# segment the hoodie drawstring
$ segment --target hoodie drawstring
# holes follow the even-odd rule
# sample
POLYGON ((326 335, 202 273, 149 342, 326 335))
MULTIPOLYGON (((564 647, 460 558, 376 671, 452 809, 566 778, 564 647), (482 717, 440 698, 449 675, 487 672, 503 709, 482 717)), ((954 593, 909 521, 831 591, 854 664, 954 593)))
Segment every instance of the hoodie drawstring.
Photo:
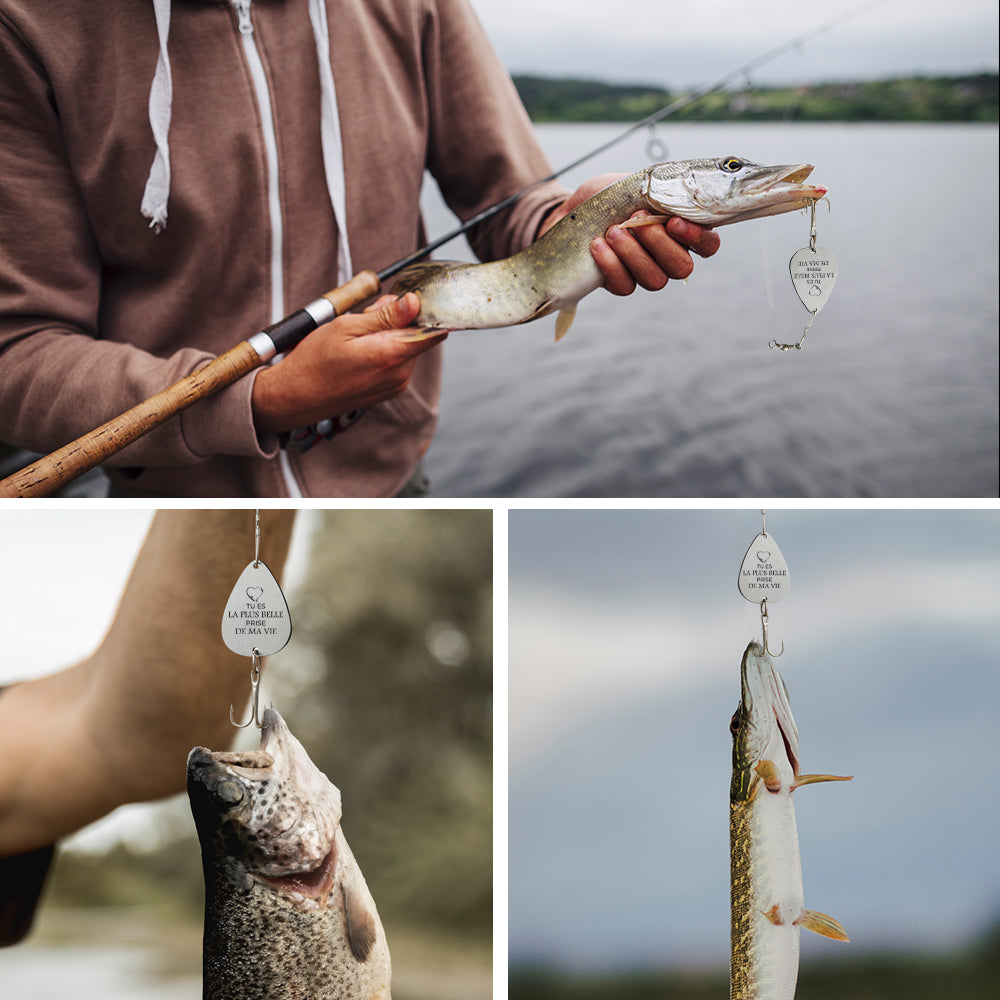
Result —
MULTIPOLYGON (((321 141, 326 183, 338 231, 338 285, 346 282, 353 273, 346 224, 346 190, 343 161, 343 148, 334 80, 331 66, 329 35, 325 0, 309 0, 309 14, 315 40, 318 60, 321 104, 321 141)), ((156 145, 156 152, 147 181, 140 209, 155 231, 160 232, 166 225, 170 180, 170 168, 168 138, 172 105, 172 79, 167 49, 171 8, 171 0, 153 0, 159 44, 159 52, 149 97, 149 121, 156 145)))
POLYGON ((168 138, 172 103, 172 78, 167 48, 171 9, 170 0, 153 0, 159 47, 157 62, 149 96, 148 109, 150 125, 156 145, 156 151, 145 188, 141 204, 141 211, 155 231, 160 232, 166 224, 167 210, 170 182, 170 168, 168 138))
POLYGON ((353 273, 347 236, 346 213, 346 191, 343 161, 343 148, 334 80, 331 66, 329 36, 325 0, 309 0, 309 13, 315 39, 318 59, 321 96, 321 140, 326 182, 338 229, 338 285, 347 282, 353 273))

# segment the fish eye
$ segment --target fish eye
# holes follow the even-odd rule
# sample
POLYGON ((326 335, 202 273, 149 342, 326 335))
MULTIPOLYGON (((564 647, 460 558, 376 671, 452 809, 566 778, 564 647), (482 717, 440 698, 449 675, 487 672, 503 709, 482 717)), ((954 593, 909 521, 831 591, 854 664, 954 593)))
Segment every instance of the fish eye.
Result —
POLYGON ((737 712, 732 716, 729 728, 731 733, 734 735, 738 733, 741 727, 741 721, 739 713, 737 712))
POLYGON ((234 805, 240 801, 244 796, 244 790, 241 784, 229 778, 224 778, 217 783, 214 789, 215 795, 224 803, 228 805, 234 805))
POLYGON ((736 172, 744 166, 744 162, 739 158, 735 156, 728 156, 721 161, 719 165, 722 170, 726 172, 736 172))

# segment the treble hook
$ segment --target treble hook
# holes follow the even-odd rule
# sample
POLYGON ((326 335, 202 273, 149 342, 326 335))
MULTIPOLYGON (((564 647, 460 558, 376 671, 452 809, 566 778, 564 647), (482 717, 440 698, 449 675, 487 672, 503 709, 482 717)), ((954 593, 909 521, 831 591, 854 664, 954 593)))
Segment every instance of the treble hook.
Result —
POLYGON ((236 728, 247 728, 254 722, 258 728, 262 728, 262 722, 259 716, 259 688, 261 672, 260 666, 261 660, 258 650, 254 648, 252 652, 252 659, 251 682, 252 687, 251 702, 251 714, 249 719, 243 724, 236 723, 233 713, 233 706, 230 707, 230 721, 236 728))
POLYGON ((768 645, 768 627, 767 598, 761 600, 761 616, 763 639, 763 648, 764 652, 773 657, 778 657, 782 655, 784 650, 783 639, 782 641, 781 652, 776 654, 769 650, 768 645))

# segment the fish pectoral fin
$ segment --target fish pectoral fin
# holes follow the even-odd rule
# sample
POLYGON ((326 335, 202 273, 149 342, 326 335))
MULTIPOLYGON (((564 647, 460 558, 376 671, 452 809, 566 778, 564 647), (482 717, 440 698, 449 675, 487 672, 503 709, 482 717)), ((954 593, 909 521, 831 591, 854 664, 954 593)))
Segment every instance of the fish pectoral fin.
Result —
POLYGON ((791 785, 791 789, 793 790, 803 785, 822 782, 833 781, 848 781, 853 779, 853 776, 838 776, 822 774, 809 774, 807 775, 799 775, 791 785))
POLYGON ((773 924, 780 927, 783 923, 783 921, 780 913, 779 904, 775 903, 768 911, 762 911, 764 916, 773 924))
POLYGON ((658 224, 664 224, 673 216, 663 215, 651 215, 632 218, 618 224, 619 228, 626 229, 636 228, 658 224))
POLYGON ((576 311, 576 304, 562 308, 557 317, 555 332, 555 339, 557 343, 569 330, 575 317, 576 311))
POLYGON ((780 791, 781 786, 780 773, 775 763, 770 760, 762 760, 755 766, 755 770, 762 780, 765 786, 769 792, 776 793, 780 791))
POLYGON ((793 923, 813 932, 835 940, 847 942, 850 940, 845 931, 838 921, 827 915, 820 912, 807 909, 803 909, 802 913, 793 923))
POLYGON ((342 884, 341 888, 344 901, 348 938, 352 953, 359 961, 364 962, 368 957, 375 942, 377 933, 374 917, 355 893, 350 891, 346 885, 342 884))

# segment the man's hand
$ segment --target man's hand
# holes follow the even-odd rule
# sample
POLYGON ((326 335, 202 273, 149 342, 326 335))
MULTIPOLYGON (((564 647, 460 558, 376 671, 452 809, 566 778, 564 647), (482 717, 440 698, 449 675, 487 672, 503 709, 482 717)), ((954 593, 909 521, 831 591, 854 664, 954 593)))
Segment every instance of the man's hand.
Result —
MULTIPOLYGON (((657 224, 628 229, 613 225, 605 235, 594 239, 591 245, 592 256, 605 278, 605 287, 616 295, 630 295, 638 285, 650 290, 661 290, 670 278, 685 279, 693 270, 692 252, 702 257, 709 257, 719 249, 720 239, 714 231, 674 216, 664 225, 657 224)), ((551 213, 541 227, 539 236, 569 213, 579 204, 624 175, 619 173, 598 176, 585 181, 565 202, 551 213)), ((639 210, 632 217, 652 215, 649 211, 639 210)))
POLYGON ((411 292, 397 300, 385 295, 361 314, 347 313, 314 330, 281 361, 262 370, 255 380, 252 397, 255 426, 260 433, 289 431, 356 409, 366 408, 401 394, 407 387, 417 357, 442 341, 448 332, 426 336, 411 325, 420 310, 419 298, 411 292))

